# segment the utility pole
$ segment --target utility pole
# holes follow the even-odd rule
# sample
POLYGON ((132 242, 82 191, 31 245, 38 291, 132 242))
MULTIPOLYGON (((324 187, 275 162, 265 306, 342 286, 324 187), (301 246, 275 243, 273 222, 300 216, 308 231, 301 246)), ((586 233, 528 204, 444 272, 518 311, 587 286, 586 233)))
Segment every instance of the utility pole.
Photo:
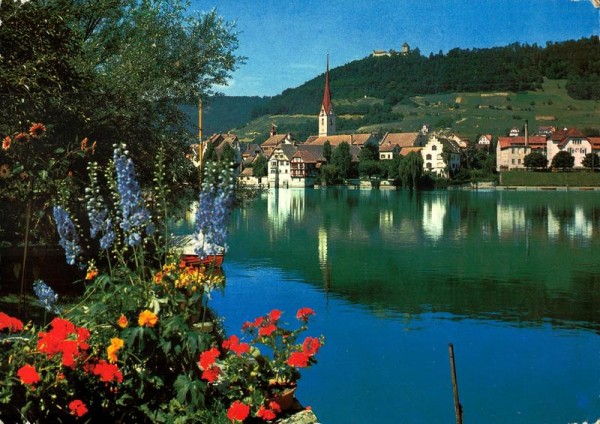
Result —
POLYGON ((198 110, 198 157, 199 163, 198 167, 199 171, 199 184, 200 192, 202 189, 202 174, 203 156, 202 135, 203 137, 202 130, 203 106, 202 101, 202 97, 199 97, 198 110))

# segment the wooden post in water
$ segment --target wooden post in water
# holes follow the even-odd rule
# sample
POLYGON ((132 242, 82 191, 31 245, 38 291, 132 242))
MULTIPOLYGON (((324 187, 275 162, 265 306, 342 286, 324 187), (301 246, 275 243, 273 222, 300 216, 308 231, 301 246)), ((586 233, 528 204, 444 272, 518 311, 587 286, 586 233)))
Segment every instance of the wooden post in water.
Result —
POLYGON ((456 424, 463 424, 462 413, 462 407, 459 400, 459 394, 458 390, 456 372, 455 365, 453 344, 451 342, 449 345, 449 355, 451 371, 451 375, 453 388, 454 400, 456 419, 456 424))

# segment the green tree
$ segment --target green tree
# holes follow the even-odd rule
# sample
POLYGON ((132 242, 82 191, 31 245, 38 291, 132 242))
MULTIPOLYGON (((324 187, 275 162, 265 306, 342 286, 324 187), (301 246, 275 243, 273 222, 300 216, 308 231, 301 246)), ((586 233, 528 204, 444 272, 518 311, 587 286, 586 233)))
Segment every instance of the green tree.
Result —
POLYGON ((255 160, 253 165, 253 169, 252 174, 255 177, 264 177, 268 175, 268 162, 267 158, 263 155, 259 154, 255 160))
POLYGON ((330 160, 331 162, 332 153, 332 149, 329 140, 326 140, 324 144, 323 145, 323 156, 329 164, 330 160))
POLYGON ((373 160, 365 160, 359 162, 358 169, 360 176, 365 176, 369 178, 376 176, 382 176, 382 168, 379 161, 373 160))
POLYGON ((321 179, 324 184, 329 185, 335 184, 341 181, 342 177, 339 168, 334 165, 328 164, 322 166, 320 172, 321 179))
POLYGON ((539 152, 533 151, 524 157, 524 166, 530 169, 544 169, 548 167, 548 162, 546 156, 539 152))
POLYGON ((598 154, 594 153, 587 153, 582 161, 582 165, 587 168, 590 169, 596 169, 600 167, 600 157, 598 154))
POLYGON ((423 160, 421 154, 416 152, 410 152, 404 159, 400 164, 399 169, 399 177, 404 187, 410 186, 413 190, 417 188, 417 183, 423 173, 423 160))
POLYGON ((574 158, 571 153, 565 151, 561 151, 556 154, 552 160, 552 165, 551 163, 552 168, 564 170, 573 168, 574 164, 574 158))
POLYGON ((231 144, 229 143, 224 143, 224 144, 220 159, 223 162, 227 163, 231 163, 235 162, 235 151, 231 144))
POLYGON ((349 144, 345 142, 341 142, 333 151, 331 160, 331 164, 338 168, 341 178, 347 178, 350 174, 352 163, 352 159, 349 144))

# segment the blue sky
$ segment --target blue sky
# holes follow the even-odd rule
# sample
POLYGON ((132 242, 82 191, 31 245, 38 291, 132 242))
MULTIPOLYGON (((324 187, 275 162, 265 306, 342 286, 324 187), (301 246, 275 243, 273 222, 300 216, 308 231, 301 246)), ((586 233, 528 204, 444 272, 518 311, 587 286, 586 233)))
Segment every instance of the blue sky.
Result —
POLYGON ((223 87, 219 90, 227 95, 275 95, 287 88, 295 87, 324 72, 326 52, 330 53, 330 67, 335 67, 368 56, 374 49, 399 50, 405 41, 413 48, 419 48, 422 54, 445 52, 453 48, 479 48, 506 45, 515 42, 543 45, 548 41, 558 41, 600 35, 600 9, 595 9, 590 0, 359 0, 192 0, 191 10, 205 11, 214 7, 227 21, 236 21, 240 43, 239 54, 247 57, 247 63, 234 73, 228 87, 223 87))

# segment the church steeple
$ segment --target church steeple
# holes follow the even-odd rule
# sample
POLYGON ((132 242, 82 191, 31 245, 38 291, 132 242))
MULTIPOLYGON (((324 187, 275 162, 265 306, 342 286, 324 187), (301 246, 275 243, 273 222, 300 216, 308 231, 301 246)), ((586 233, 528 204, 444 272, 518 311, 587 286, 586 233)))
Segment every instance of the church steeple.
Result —
POLYGON ((329 82, 329 56, 327 53, 327 60, 325 78, 325 83, 323 99, 319 116, 319 136, 334 135, 336 131, 335 126, 335 115, 333 111, 329 82))

